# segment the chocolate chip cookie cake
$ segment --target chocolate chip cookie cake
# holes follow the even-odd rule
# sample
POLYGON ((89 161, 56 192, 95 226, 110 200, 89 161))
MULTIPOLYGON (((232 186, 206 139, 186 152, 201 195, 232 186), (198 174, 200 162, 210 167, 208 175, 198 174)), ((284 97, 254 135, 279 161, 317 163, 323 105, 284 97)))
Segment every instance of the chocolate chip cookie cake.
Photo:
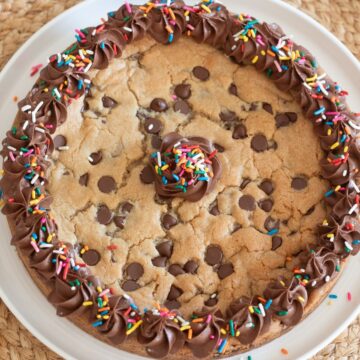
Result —
POLYGON ((297 324, 326 297, 350 256, 358 254, 360 247, 358 168, 360 161, 358 136, 360 117, 350 111, 345 101, 346 91, 328 77, 308 50, 297 44, 276 24, 261 23, 249 14, 233 14, 223 5, 210 0, 193 6, 177 1, 152 1, 142 6, 125 3, 98 26, 76 30, 76 41, 63 52, 52 55, 32 89, 22 101, 13 126, 3 142, 2 212, 7 216, 13 234, 12 241, 33 279, 56 308, 58 315, 67 317, 91 334, 124 350, 151 357, 172 359, 226 357, 270 341, 297 324))

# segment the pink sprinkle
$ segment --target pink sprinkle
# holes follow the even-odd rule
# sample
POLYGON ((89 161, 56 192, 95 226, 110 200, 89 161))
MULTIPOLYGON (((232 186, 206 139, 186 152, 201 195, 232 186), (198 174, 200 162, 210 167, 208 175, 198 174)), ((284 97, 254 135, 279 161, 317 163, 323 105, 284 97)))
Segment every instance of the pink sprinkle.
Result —
POLYGON ((347 300, 350 301, 352 300, 352 296, 350 292, 347 292, 347 300))
POLYGON ((108 289, 106 289, 100 293, 99 296, 100 297, 102 297, 110 292, 110 290, 108 289))
POLYGON ((34 149, 30 149, 27 153, 23 154, 24 157, 28 157, 30 155, 34 152, 34 149))
POLYGON ((75 31, 82 39, 86 38, 84 34, 78 29, 75 29, 75 31))
POLYGON ((42 224, 46 223, 46 219, 44 216, 42 219, 41 217, 41 222, 42 224))
POLYGON ((190 24, 188 24, 187 27, 189 30, 193 31, 195 28, 190 24))
POLYGON ((181 169, 183 170, 179 173, 179 177, 183 177, 182 176, 184 173, 184 169, 181 169))
POLYGON ((170 20, 169 23, 174 26, 176 25, 176 21, 174 20, 170 20))
POLYGON ((265 44, 262 40, 262 39, 261 35, 257 35, 256 38, 258 43, 264 46, 265 46, 265 44))
POLYGON ((183 6, 183 9, 186 10, 190 11, 191 12, 196 12, 194 8, 187 6, 183 6))
POLYGON ((210 335, 210 339, 212 340, 216 337, 214 335, 210 335))
POLYGON ((329 115, 338 115, 341 113, 337 112, 327 112, 324 114, 329 115))
POLYGON ((14 154, 10 151, 9 154, 10 159, 14 162, 15 160, 14 154))
POLYGON ((189 186, 193 184, 195 180, 193 179, 191 179, 188 183, 189 186))
POLYGON ((134 319, 129 318, 127 321, 130 323, 134 323, 137 321, 134 319))
POLYGON ((46 124, 45 127, 51 129, 49 128, 53 128, 53 125, 51 124, 46 124))
POLYGON ((131 6, 127 0, 125 2, 125 4, 126 8, 129 14, 133 13, 132 12, 132 10, 131 6))
POLYGON ((30 242, 36 253, 38 253, 40 251, 35 241, 30 241, 30 242))
POLYGON ((206 323, 209 324, 212 318, 211 314, 210 313, 207 317, 206 323))
POLYGON ((279 73, 280 72, 281 74, 282 70, 278 62, 278 61, 275 60, 274 63, 279 73))
POLYGON ((39 64, 31 67, 31 71, 30 76, 34 76, 43 66, 42 64, 39 64))
POLYGON ((63 261, 62 263, 61 259, 58 265, 58 267, 56 271, 56 274, 59 275, 61 271, 63 266, 63 261))
POLYGON ((174 100, 177 100, 177 96, 174 94, 170 97, 174 100))

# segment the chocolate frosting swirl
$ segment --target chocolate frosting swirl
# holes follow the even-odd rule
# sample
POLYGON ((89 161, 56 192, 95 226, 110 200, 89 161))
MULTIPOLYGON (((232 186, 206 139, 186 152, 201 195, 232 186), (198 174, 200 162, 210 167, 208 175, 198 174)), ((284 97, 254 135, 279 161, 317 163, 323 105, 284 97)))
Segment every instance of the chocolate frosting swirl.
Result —
POLYGON ((257 307, 260 301, 255 301, 257 297, 249 298, 244 296, 236 300, 231 303, 228 309, 228 317, 233 320, 237 330, 239 330, 240 334, 237 338, 243 345, 251 344, 261 333, 265 333, 269 328, 271 321, 271 315, 264 315, 255 311, 251 313, 249 309, 251 307, 257 307))
MULTIPOLYGON (((179 169, 174 162, 170 167, 170 172, 163 175, 168 179, 168 183, 164 184, 161 176, 159 176, 155 169, 157 162, 157 158, 153 157, 150 159, 153 166, 155 177, 155 186, 157 194, 164 198, 179 197, 194 202, 199 200, 207 194, 212 191, 217 181, 220 177, 222 172, 222 167, 220 162, 215 155, 207 165, 207 166, 214 176, 209 177, 209 181, 200 181, 201 175, 196 175, 193 183, 186 188, 186 192, 181 189, 177 188, 179 181, 173 179, 173 174, 178 175, 181 169, 179 169)), ((183 137, 176 133, 168 133, 163 139, 160 149, 160 153, 170 153, 176 144, 191 146, 198 145, 203 154, 208 158, 210 154, 214 153, 215 148, 209 140, 201 137, 183 137)))
POLYGON ((328 204, 331 210, 330 216, 337 221, 341 221, 344 216, 349 215, 355 218, 359 213, 359 207, 353 208, 357 201, 359 197, 354 188, 348 188, 344 191, 333 192, 329 197, 328 195, 325 199, 326 203, 328 204), (352 209, 354 210, 349 214, 352 209))
POLYGON ((221 336, 221 330, 225 325, 224 318, 220 311, 216 308, 204 308, 201 312, 193 314, 196 319, 203 319, 203 322, 196 322, 192 321, 190 325, 193 333, 191 339, 186 339, 187 345, 195 356, 201 358, 208 356, 213 352, 217 345, 221 336))
POLYGON ((265 298, 272 300, 271 310, 272 312, 272 317, 278 319, 283 324, 287 326, 294 326, 300 321, 303 315, 305 306, 307 304, 308 296, 306 288, 300 284, 298 280, 294 277, 291 281, 282 279, 278 281, 271 282, 267 287, 264 293, 265 298))
POLYGON ((167 316, 158 315, 148 310, 143 317, 143 322, 140 327, 137 338, 140 343, 145 345, 148 355, 155 358, 161 358, 176 352, 184 345, 185 341, 184 333, 180 331, 179 325, 167 316))

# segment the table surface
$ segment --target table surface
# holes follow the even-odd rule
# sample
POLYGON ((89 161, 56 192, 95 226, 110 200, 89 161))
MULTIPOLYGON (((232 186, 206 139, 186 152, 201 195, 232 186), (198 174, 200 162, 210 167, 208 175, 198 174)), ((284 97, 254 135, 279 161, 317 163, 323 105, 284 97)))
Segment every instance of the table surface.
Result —
MULTIPOLYGON (((68 8, 82 0, 0 0, 0 70, 14 53, 30 36, 51 19, 68 8)), ((332 32, 360 59, 360 22, 356 21, 360 16, 360 0, 284 0, 305 12, 321 23, 332 32)), ((45 359, 61 359, 57 355, 31 335, 14 316, 0 299, 0 359, 45 359)), ((315 356, 311 360, 333 360, 337 359, 358 360, 360 356, 360 316, 356 321, 350 325, 347 330, 315 356)))

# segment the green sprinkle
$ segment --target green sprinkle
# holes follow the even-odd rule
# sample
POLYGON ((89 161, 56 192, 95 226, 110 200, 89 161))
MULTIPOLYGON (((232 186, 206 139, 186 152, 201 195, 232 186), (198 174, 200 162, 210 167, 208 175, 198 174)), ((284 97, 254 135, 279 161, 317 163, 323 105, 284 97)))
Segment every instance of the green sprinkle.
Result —
POLYGON ((14 134, 15 135, 17 131, 16 127, 12 127, 11 131, 13 135, 14 134))
POLYGON ((278 314, 276 315, 283 316, 284 316, 288 314, 288 311, 280 311, 276 313, 278 314))

